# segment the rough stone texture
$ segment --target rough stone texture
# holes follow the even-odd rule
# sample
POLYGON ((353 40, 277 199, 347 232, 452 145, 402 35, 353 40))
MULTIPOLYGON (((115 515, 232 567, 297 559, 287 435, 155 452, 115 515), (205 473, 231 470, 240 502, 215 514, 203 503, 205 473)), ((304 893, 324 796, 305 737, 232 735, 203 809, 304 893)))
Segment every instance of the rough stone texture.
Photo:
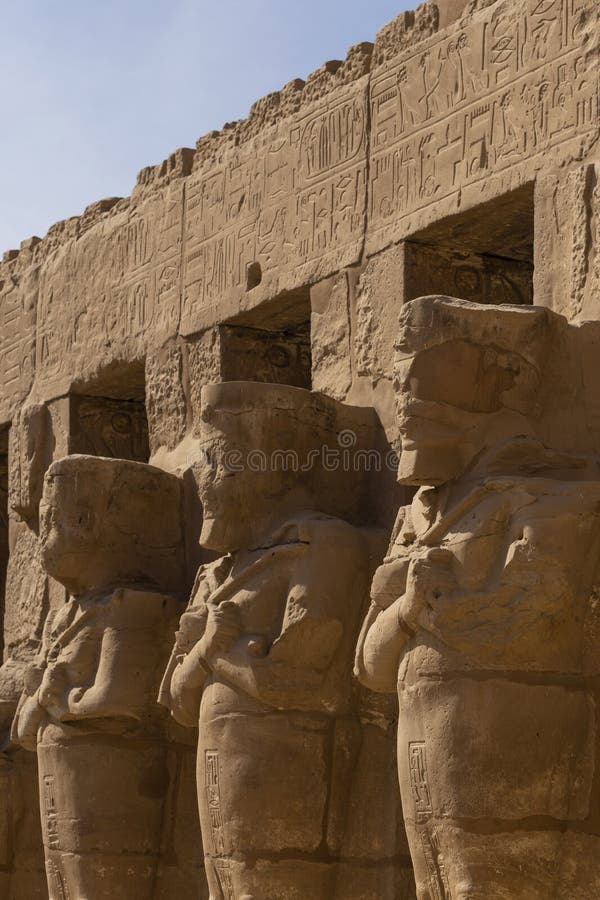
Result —
POLYGON ((46 900, 48 894, 39 821, 37 758, 29 752, 15 748, 0 754, 0 784, 2 793, 0 861, 0 896, 15 900, 22 898, 29 900, 46 900))
POLYGON ((41 496, 44 473, 51 460, 49 411, 44 405, 22 405, 13 419, 10 431, 9 461, 10 469, 9 492, 9 506, 16 515, 25 521, 36 520, 41 496))
POLYGON ((9 555, 9 532, 8 509, 9 477, 8 433, 5 429, 0 435, 0 588, 2 599, 2 611, 4 604, 5 588, 7 568, 9 555))
MULTIPOLYGON (((108 878, 85 887, 87 900, 116 893, 166 900, 207 896, 201 861, 206 852, 214 900, 328 897, 363 900, 415 900, 413 860, 419 900, 533 900, 556 895, 587 900, 599 893, 594 786, 597 618, 584 565, 595 566, 595 455, 599 453, 600 249, 599 65, 600 11, 596 0, 430 0, 386 25, 375 38, 257 101, 247 116, 141 170, 130 197, 106 198, 2 255, 0 266, 0 574, 3 660, 0 669, 0 778, 6 802, 0 815, 0 900, 78 896, 85 874, 79 861, 104 837, 108 878), (221 719, 204 704, 205 733, 166 720, 149 688, 142 699, 157 726, 138 761, 129 735, 96 729, 75 741, 53 706, 39 740, 41 799, 32 757, 9 738, 17 703, 37 690, 31 667, 57 668, 47 637, 81 601, 46 561, 39 512, 44 476, 66 456, 65 466, 116 466, 121 472, 160 471, 178 484, 180 529, 172 547, 179 574, 177 592, 191 600, 176 641, 207 605, 200 585, 223 576, 214 556, 229 551, 243 578, 232 607, 276 594, 268 634, 219 607, 225 635, 252 648, 244 682, 232 674, 221 719), (411 603, 420 604, 430 570, 450 575, 456 611, 437 596, 438 608, 384 685, 359 656, 360 676, 380 693, 351 680, 348 655, 379 551, 367 538, 374 526, 390 538, 390 559, 375 577, 372 595, 391 608, 405 592, 403 569, 411 567, 411 603), (240 409, 217 443, 220 454, 236 433, 257 477, 251 487, 235 461, 221 487, 233 493, 214 517, 206 477, 216 454, 209 420, 234 381, 240 409), (289 548, 264 510, 270 502, 289 517, 294 536, 307 529, 307 574, 287 562, 281 591, 268 552, 289 548), (478 442, 484 414, 499 422, 496 405, 522 417, 520 433, 536 437, 499 451, 500 425, 467 477, 459 467, 478 442), (282 682, 255 697, 257 672, 277 657, 277 636, 297 629, 304 635, 282 682), (329 672, 327 604, 344 630, 331 710, 323 711, 318 689, 296 698, 329 672), (436 509, 468 489, 470 476, 487 497, 449 522, 447 536, 423 543, 436 509), (140 868, 129 891, 111 822, 119 810, 128 822, 127 851, 151 853, 152 887, 140 868), (341 466, 324 465, 317 482, 294 470, 286 451, 317 450, 325 432, 341 466), (434 391, 452 412, 430 432, 436 411, 411 419, 405 403, 434 391), (408 388, 393 360, 399 336, 418 370, 408 388), (264 558, 265 577, 246 585, 247 553, 264 558), (196 746, 205 844, 202 851, 193 778, 196 746), (280 451, 278 472, 263 473, 264 447, 280 451), (48 844, 49 814, 62 826, 59 848, 48 844), (323 514, 332 515, 335 542, 319 538, 323 514), (400 669, 401 729, 396 753, 396 678, 400 669), (49 869, 46 888, 39 812, 40 798, 49 869), (360 416, 376 423, 376 444, 370 447, 360 416), (206 537, 218 526, 230 535, 212 548, 206 537), (586 614, 578 655, 568 644, 586 614), (231 709, 246 700, 243 735, 231 709), (358 450, 366 452, 360 472, 347 469, 358 450), (253 537, 234 547, 231 536, 246 527, 253 537), (429 294, 459 297, 463 302, 416 300, 429 294), (120 764, 106 766, 108 738, 120 764)), ((160 554, 125 548, 151 523, 127 518, 153 504, 133 478, 115 503, 113 552, 139 568, 100 588, 107 605, 92 642, 114 632, 115 591, 127 597, 171 596, 174 586, 152 584, 160 554)), ((57 504, 57 528, 88 529, 103 490, 100 476, 97 494, 79 509, 57 504)), ((132 600, 131 628, 121 630, 123 655, 135 658, 135 634, 145 617, 132 600)), ((88 585, 96 557, 91 550, 76 575, 88 585)), ((360 645, 385 638, 370 617, 360 645)), ((212 655, 203 698, 218 691, 212 655)), ((154 646, 144 665, 161 669, 159 648, 154 646)), ((174 626, 162 624, 165 647, 174 626)))
POLYGON ((313 387, 337 399, 344 400, 351 389, 353 377, 352 366, 352 355, 350 343, 352 334, 350 285, 347 272, 343 272, 316 285, 311 291, 311 351, 314 370, 313 387))
POLYGON ((536 246, 535 269, 535 293, 545 305, 572 318, 596 318, 600 274, 598 206, 600 194, 597 164, 590 163, 571 170, 565 178, 558 178, 554 172, 540 179, 536 186, 536 207, 541 225, 541 238, 536 246))

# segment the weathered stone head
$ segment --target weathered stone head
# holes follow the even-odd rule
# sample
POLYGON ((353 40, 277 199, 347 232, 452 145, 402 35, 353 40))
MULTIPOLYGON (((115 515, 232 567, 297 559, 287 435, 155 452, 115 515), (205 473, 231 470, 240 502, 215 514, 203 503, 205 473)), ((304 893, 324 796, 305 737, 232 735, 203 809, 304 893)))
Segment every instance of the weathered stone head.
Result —
POLYGON ((396 346, 395 383, 400 431, 403 444, 398 480, 413 485, 439 485, 458 478, 486 447, 515 436, 530 436, 535 428, 532 423, 540 413, 538 391, 546 356, 553 331, 562 318, 543 308, 481 305, 442 296, 418 298, 407 304, 400 315, 400 335, 396 346))
POLYGON ((202 392, 200 435, 201 458, 196 470, 204 514, 201 544, 208 548, 224 552, 250 547, 263 536, 271 523, 302 509, 318 510, 350 521, 365 520, 364 510, 370 507, 369 481, 386 463, 380 423, 373 409, 348 406, 319 393, 284 385, 249 382, 231 382, 206 386, 202 392))
POLYGON ((48 573, 75 595, 92 591, 131 585, 169 592, 181 591, 185 584, 185 570, 180 482, 176 477, 146 464, 118 459, 73 455, 53 463, 46 474, 40 509, 40 533, 44 566, 48 573))

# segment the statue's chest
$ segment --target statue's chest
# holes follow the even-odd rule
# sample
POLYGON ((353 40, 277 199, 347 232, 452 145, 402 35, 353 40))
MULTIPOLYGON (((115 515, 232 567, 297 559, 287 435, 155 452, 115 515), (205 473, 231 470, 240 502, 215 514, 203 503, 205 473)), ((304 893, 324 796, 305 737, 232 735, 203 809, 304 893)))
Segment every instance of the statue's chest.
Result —
POLYGON ((475 591, 504 572, 510 580, 519 571, 526 584, 526 573, 551 568, 568 580, 576 580, 597 539, 599 522, 598 511, 598 485, 557 485, 541 479, 516 484, 497 492, 492 492, 453 522, 439 544, 452 552, 457 562, 456 570, 461 586, 475 591))
POLYGON ((230 599, 240 611, 243 632, 247 634, 275 635, 279 633, 287 602, 290 585, 290 572, 277 565, 250 576, 247 580, 243 581, 230 599))

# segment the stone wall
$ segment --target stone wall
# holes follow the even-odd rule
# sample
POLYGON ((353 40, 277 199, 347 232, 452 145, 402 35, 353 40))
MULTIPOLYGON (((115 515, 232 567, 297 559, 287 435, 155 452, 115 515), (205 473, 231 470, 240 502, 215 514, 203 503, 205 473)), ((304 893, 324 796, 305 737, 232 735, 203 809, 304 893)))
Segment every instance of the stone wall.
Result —
MULTIPOLYGON (((42 402, 103 382, 110 397, 111 368, 139 362, 170 340, 189 339, 242 315, 287 326, 295 321, 295 295, 346 269, 365 265, 371 258, 439 223, 489 202, 511 206, 507 199, 522 186, 535 187, 535 231, 528 243, 546 262, 539 274, 558 288, 551 266, 568 264, 580 295, 593 295, 597 266, 586 258, 586 235, 593 233, 594 164, 598 122, 597 7, 582 0, 529 1, 520 5, 500 1, 470 5, 466 16, 441 28, 454 14, 429 2, 382 29, 374 43, 354 46, 344 61, 329 62, 304 82, 297 80, 254 104, 249 117, 199 139, 195 150, 180 150, 158 167, 143 169, 131 197, 93 203, 83 215, 54 225, 43 240, 28 239, 18 251, 7 251, 1 272, 2 343, 0 361, 3 385, 1 419, 8 424, 16 407, 31 392, 42 402), (574 244, 566 253, 551 252, 558 235, 574 244)), ((479 234, 482 255, 505 257, 502 233, 479 234)), ((540 300, 563 310, 570 302, 539 285, 540 300)), ((127 376, 114 374, 120 397, 127 376)), ((458 286, 469 290, 470 272, 458 286)), ((495 231, 503 227, 492 210, 495 231)))

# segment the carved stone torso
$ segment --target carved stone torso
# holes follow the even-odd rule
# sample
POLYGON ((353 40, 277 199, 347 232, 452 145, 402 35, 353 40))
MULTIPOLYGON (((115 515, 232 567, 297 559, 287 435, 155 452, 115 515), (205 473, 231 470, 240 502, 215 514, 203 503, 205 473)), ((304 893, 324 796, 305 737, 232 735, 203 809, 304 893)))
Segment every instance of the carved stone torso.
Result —
POLYGON ((160 719, 160 712, 153 703, 154 687, 169 637, 173 632, 178 611, 178 602, 169 595, 137 590, 119 589, 104 595, 80 599, 71 597, 64 606, 49 615, 45 625, 42 649, 28 675, 28 696, 24 697, 14 727, 17 737, 28 741, 20 732, 26 719, 34 716, 40 725, 45 721, 77 729, 78 733, 95 729, 118 733, 149 727, 160 719))
MULTIPOLYGON (((408 512, 409 527, 415 530, 414 542, 393 548, 409 559, 439 545, 454 554, 455 588, 437 598, 432 606, 421 618, 421 629, 407 651, 418 672, 455 667, 582 674, 591 672, 594 666, 588 627, 595 613, 595 579, 600 540, 600 481, 560 481, 552 478, 507 476, 483 478, 469 487, 455 504, 446 505, 448 496, 436 491, 438 504, 427 507, 427 518, 408 512)), ((423 505, 418 494, 412 508, 423 505)))
POLYGON ((168 682, 177 669, 177 658, 183 658, 202 635, 210 606, 231 600, 239 611, 242 633, 231 652, 216 664, 204 688, 213 693, 222 682, 234 687, 240 704, 339 713, 346 707, 352 692, 352 685, 347 676, 353 649, 352 637, 356 630, 367 586, 368 570, 364 540, 360 532, 345 523, 326 516, 311 515, 300 517, 285 524, 259 548, 223 558, 200 569, 187 613, 182 617, 177 642, 161 695, 168 703, 168 682), (253 669, 256 677, 238 680, 236 670, 249 675, 253 669), (346 559, 354 560, 350 570, 341 563, 346 559))
POLYGON ((592 861, 597 843, 594 814, 599 798, 594 775, 598 750, 595 719, 595 678, 599 670, 598 567, 600 555, 600 481, 583 478, 575 467, 571 472, 473 477, 440 489, 423 489, 399 517, 398 532, 385 566, 406 564, 408 593, 416 560, 428 559, 428 583, 422 586, 424 602, 398 660, 398 766, 405 820, 412 850, 419 897, 478 899, 505 896, 545 900, 555 888, 558 896, 584 896, 572 891, 582 883, 593 897, 600 886, 600 868, 592 861), (576 873, 563 863, 565 851, 583 860, 591 848, 585 874, 576 873), (547 823, 562 822, 560 832, 547 823))
POLYGON ((345 741, 353 741, 359 721, 352 723, 354 687, 351 677, 351 663, 358 625, 367 595, 370 574, 368 548, 364 533, 339 519, 308 511, 289 520, 253 549, 224 558, 201 569, 188 611, 182 618, 176 646, 163 683, 161 699, 168 702, 182 723, 199 722, 197 783, 208 880, 214 900, 284 897, 290 884, 304 896, 324 900, 336 896, 334 885, 337 867, 318 850, 331 839, 327 808, 333 821, 343 821, 343 802, 349 774, 343 765, 345 741), (176 699, 186 657, 202 637, 212 609, 228 602, 236 607, 241 632, 232 646, 206 663, 206 675, 189 708, 182 711, 176 699))

